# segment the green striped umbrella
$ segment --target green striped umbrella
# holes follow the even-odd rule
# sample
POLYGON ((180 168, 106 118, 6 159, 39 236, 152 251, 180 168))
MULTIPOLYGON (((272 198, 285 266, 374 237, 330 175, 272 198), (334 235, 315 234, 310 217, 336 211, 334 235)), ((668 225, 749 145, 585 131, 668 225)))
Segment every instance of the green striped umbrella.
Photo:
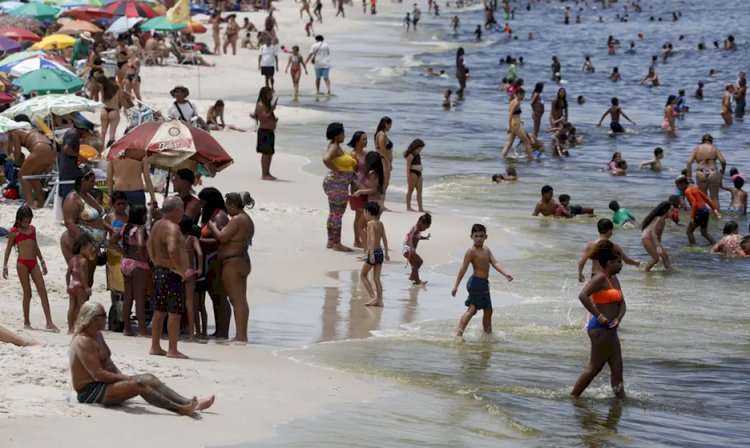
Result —
POLYGON ((48 5, 37 3, 29 3, 10 12, 9 16, 15 16, 32 17, 41 20, 54 18, 60 13, 60 9, 48 5))
POLYGON ((186 27, 188 25, 185 23, 171 23, 166 16, 159 16, 149 20, 141 25, 141 29, 144 31, 163 31, 167 32, 180 30, 186 27))

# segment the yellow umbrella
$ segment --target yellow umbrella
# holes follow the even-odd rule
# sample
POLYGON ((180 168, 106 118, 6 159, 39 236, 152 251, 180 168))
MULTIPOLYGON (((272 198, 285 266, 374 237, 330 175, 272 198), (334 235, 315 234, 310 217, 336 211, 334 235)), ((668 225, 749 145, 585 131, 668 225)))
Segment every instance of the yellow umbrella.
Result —
POLYGON ((37 49, 52 50, 61 49, 73 46, 75 42, 75 38, 71 36, 62 34, 54 34, 45 37, 40 41, 36 43, 32 46, 32 49, 37 49))

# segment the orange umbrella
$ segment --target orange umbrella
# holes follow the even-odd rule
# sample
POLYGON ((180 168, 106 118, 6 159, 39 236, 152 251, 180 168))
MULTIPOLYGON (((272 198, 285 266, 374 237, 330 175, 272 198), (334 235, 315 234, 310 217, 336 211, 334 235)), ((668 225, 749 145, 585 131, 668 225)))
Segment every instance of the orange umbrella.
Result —
POLYGON ((64 34, 75 35, 82 33, 82 32, 99 33, 103 32, 103 30, 95 25, 87 21, 81 20, 76 20, 67 23, 58 30, 58 33, 64 34))
POLYGON ((193 20, 189 20, 186 27, 180 30, 183 33, 203 33, 207 32, 207 28, 199 22, 193 20))

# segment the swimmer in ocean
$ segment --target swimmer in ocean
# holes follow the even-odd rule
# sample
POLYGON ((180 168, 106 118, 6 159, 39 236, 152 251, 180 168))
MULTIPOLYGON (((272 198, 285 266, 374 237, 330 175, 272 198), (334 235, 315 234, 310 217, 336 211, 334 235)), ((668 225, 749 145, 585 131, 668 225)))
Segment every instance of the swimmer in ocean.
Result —
POLYGON ((494 174, 492 177, 492 182, 497 183, 510 182, 514 182, 518 180, 517 173, 516 169, 514 167, 510 167, 506 170, 506 174, 494 174))
POLYGON ((609 76, 609 80, 616 82, 621 80, 621 75, 619 72, 619 68, 617 67, 613 67, 612 73, 609 76))
POLYGON ((595 68, 591 60, 590 56, 585 56, 585 60, 583 65, 582 68, 582 72, 587 73, 593 73, 595 72, 595 68))
POLYGON ((657 87, 659 84, 659 80, 658 75, 653 65, 649 67, 647 75, 638 83, 642 85, 648 82, 650 82, 652 87, 657 87))
POLYGON ((742 188, 745 182, 742 177, 736 176, 733 180, 733 187, 726 187, 722 184, 720 188, 731 193, 731 200, 730 205, 727 210, 730 212, 745 215, 747 215, 747 193, 742 188))
POLYGON ((635 123, 627 116, 619 105, 619 101, 617 97, 612 97, 611 102, 612 106, 603 114, 597 126, 601 126, 602 122, 607 115, 610 115, 611 122, 610 123, 610 128, 612 132, 616 134, 625 132, 625 130, 620 123, 620 115, 626 119, 635 126, 635 123))
POLYGON ((664 156, 664 150, 660 147, 656 147, 653 152, 654 158, 650 160, 641 162, 639 166, 640 170, 647 168, 655 172, 662 172, 662 165, 661 161, 664 156))
POLYGON ((531 216, 536 216, 540 215, 547 217, 554 216, 557 209, 558 205, 554 200, 554 192, 553 187, 546 185, 541 188, 541 200, 537 204, 531 216))
MULTIPOLYGON (((602 268, 597 259, 593 258, 594 250, 598 243, 611 240, 614 230, 614 224, 609 218, 602 218, 597 223, 598 237, 587 243, 578 264, 578 281, 582 283, 586 280, 583 273, 586 264, 589 259, 592 263, 590 276, 592 277, 597 273, 602 272, 602 268)), ((622 259, 624 263, 638 267, 641 261, 634 260, 627 256, 619 245, 614 244, 614 249, 622 259)))
POLYGON ((442 107, 446 110, 450 110, 453 105, 452 99, 451 101, 452 90, 449 89, 445 91, 444 96, 442 103, 442 107))

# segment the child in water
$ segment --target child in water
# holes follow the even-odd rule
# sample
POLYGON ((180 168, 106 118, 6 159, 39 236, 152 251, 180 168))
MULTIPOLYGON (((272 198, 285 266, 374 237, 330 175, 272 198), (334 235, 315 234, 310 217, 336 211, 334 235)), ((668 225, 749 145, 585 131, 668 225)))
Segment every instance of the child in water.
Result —
POLYGON ((641 162, 639 168, 642 169, 647 168, 655 172, 662 172, 662 165, 661 161, 664 156, 664 150, 660 147, 656 147, 653 152, 654 158, 650 160, 641 162))
POLYGON ((731 193, 731 202, 728 208, 728 211, 744 215, 747 215, 747 193, 742 188, 745 182, 743 178, 738 175, 733 179, 734 188, 721 185, 720 188, 731 193))
POLYGON ((559 205, 555 212, 555 217, 573 218, 578 215, 588 215, 592 217, 594 216, 594 209, 590 207, 584 207, 579 205, 575 205, 571 206, 570 201, 571 197, 566 194, 561 194, 559 197, 559 205))
POLYGON ((711 252, 723 254, 728 257, 745 256, 745 252, 742 250, 741 245, 743 238, 739 233, 739 227, 736 221, 728 221, 724 226, 722 239, 712 247, 711 252))
POLYGON ((614 224, 619 225, 624 225, 628 224, 632 225, 636 225, 636 219, 634 215, 626 209, 620 206, 617 201, 611 201, 609 204, 609 208, 614 212, 612 220, 614 224))
POLYGON ((389 260, 387 239, 383 223, 379 219, 381 209, 379 203, 372 201, 365 203, 365 217, 367 221, 366 232, 366 242, 365 249, 367 255, 360 274, 360 279, 365 287, 371 300, 364 305, 383 307, 383 293, 382 284, 380 279, 383 262, 389 260), (371 284, 367 277, 371 269, 374 271, 373 279, 376 289, 374 293, 371 284))
POLYGON ((94 260, 96 256, 96 248, 93 240, 87 233, 82 233, 74 243, 72 249, 73 255, 68 263, 68 270, 66 276, 69 280, 67 291, 69 296, 69 306, 67 315, 68 323, 68 334, 72 334, 75 321, 79 313, 81 307, 89 298, 91 294, 91 289, 88 283, 88 264, 90 260, 94 260))
POLYGON ((506 170, 506 174, 494 174, 492 177, 492 182, 498 183, 507 182, 514 182, 518 180, 517 173, 516 169, 514 167, 510 167, 506 170))
POLYGON ((17 211, 15 222, 8 235, 8 242, 6 248, 3 267, 3 278, 7 280, 8 276, 8 262, 12 248, 16 247, 18 255, 16 269, 23 292, 22 304, 24 323, 24 328, 31 329, 30 316, 31 288, 30 279, 33 280, 40 298, 46 321, 46 329, 55 332, 61 331, 54 324, 52 320, 46 288, 43 276, 47 274, 47 268, 36 239, 36 229, 31 223, 34 215, 30 207, 23 205, 17 211))
POLYGON ((419 269, 423 263, 422 258, 418 255, 416 251, 419 240, 430 240, 430 233, 426 236, 422 236, 422 232, 430 228, 432 219, 430 214, 426 213, 419 218, 416 224, 411 228, 404 241, 402 253, 407 260, 407 263, 411 265, 412 269, 411 274, 409 278, 414 285, 426 285, 426 281, 421 281, 419 277, 419 269))
POLYGON ((506 273, 494 256, 489 248, 484 247, 484 243, 487 238, 486 227, 480 224, 473 224, 471 231, 471 238, 474 244, 466 252, 453 289, 451 295, 455 297, 459 286, 470 264, 474 271, 468 280, 466 286, 469 294, 465 304, 468 308, 464 315, 460 318, 456 337, 462 337, 467 325, 478 310, 483 310, 483 328, 485 333, 489 334, 492 330, 491 319, 493 311, 488 278, 490 265, 510 282, 514 278, 506 273))
POLYGON ((452 92, 453 91, 449 89, 445 91, 444 96, 442 103, 442 107, 446 110, 450 110, 453 105, 453 103, 451 99, 452 92))
POLYGON ((611 175, 614 176, 623 176, 627 175, 627 167, 628 169, 627 163, 625 160, 621 160, 616 163, 616 164, 615 168, 611 171, 611 175))

